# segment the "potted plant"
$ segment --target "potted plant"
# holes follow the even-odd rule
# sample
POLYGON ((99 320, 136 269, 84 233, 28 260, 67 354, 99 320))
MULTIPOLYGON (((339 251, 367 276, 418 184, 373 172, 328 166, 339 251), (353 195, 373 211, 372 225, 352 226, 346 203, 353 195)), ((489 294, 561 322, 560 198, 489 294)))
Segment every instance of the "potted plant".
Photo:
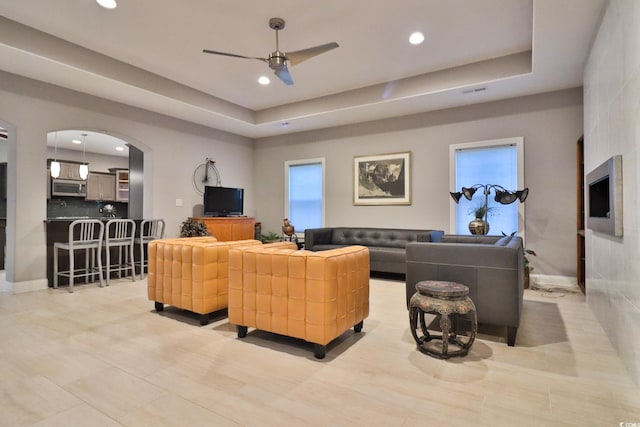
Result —
POLYGON ((468 212, 474 215, 475 219, 470 222, 469 227, 470 232, 475 235, 483 235, 488 234, 489 230, 489 223, 485 220, 485 216, 495 210, 495 207, 482 203, 480 203, 474 207, 470 208, 468 212))
POLYGON ((281 238, 277 233, 273 232, 269 232, 268 234, 260 236, 260 240, 264 243, 272 243, 276 242, 281 241, 281 238))
POLYGON ((468 212, 473 214, 475 218, 480 219, 484 219, 485 215, 485 214, 489 214, 496 209, 494 206, 490 206, 483 204, 485 203, 480 203, 474 207, 470 208, 468 212))
POLYGON ((206 236, 210 235, 208 230, 204 222, 196 220, 189 218, 189 219, 181 223, 180 237, 191 237, 206 236))
POLYGON ((534 250, 526 249, 524 251, 524 278, 525 276, 524 285, 524 289, 528 289, 530 285, 530 272, 534 270, 530 263, 529 258, 528 260, 527 255, 537 256, 536 252, 534 250))

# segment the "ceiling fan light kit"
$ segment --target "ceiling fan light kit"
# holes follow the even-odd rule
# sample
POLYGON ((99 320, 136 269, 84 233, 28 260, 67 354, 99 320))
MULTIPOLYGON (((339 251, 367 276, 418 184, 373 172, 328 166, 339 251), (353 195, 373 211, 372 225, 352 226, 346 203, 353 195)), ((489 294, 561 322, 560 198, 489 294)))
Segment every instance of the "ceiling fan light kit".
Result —
POLYGON ((251 57, 235 54, 211 50, 207 49, 203 49, 203 53, 234 57, 245 59, 255 59, 265 62, 274 72, 279 79, 288 85, 292 85, 293 81, 287 67, 287 64, 296 65, 304 61, 333 49, 339 47, 338 43, 333 42, 301 50, 287 53, 283 52, 279 50, 279 42, 278 31, 285 28, 285 22, 283 18, 274 17, 269 20, 269 27, 276 31, 276 50, 268 54, 268 58, 251 57))

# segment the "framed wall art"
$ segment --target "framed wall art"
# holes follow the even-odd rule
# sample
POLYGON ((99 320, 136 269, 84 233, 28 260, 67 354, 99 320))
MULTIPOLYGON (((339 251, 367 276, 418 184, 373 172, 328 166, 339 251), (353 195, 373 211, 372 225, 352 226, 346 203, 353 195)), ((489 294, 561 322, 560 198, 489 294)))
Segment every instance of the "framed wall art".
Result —
POLYGON ((354 205, 411 205, 410 192, 410 152, 354 157, 354 205))

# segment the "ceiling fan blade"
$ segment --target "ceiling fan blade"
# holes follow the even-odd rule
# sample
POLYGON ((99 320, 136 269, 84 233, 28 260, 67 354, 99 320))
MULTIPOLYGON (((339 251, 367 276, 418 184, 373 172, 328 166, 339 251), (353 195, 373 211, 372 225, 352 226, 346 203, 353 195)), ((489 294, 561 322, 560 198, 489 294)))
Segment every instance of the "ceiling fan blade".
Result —
POLYGON ((213 54, 218 55, 248 59, 256 59, 264 62, 268 62, 267 59, 263 58, 255 57, 249 57, 235 54, 217 51, 210 50, 206 49, 203 49, 203 53, 213 54))
POLYGON ((289 85, 293 85, 293 81, 289 72, 286 66, 281 67, 281 68, 274 70, 274 72, 278 78, 286 84, 289 85))
POLYGON ((339 47, 338 43, 334 42, 333 42, 317 46, 310 48, 292 52, 286 53, 286 59, 291 65, 295 65, 313 57, 319 55, 335 48, 339 47))

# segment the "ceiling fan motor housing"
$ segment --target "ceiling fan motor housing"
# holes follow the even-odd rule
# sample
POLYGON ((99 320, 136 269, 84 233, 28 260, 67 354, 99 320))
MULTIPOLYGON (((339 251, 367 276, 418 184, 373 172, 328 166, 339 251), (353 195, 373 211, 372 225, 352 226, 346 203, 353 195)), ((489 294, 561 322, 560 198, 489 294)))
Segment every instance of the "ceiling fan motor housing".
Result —
POLYGON ((269 20, 269 24, 270 28, 276 31, 276 50, 268 55, 268 63, 269 67, 273 70, 280 70, 286 67, 286 57, 284 53, 279 50, 278 31, 283 29, 285 27, 285 23, 284 19, 278 17, 274 17, 269 20))
POLYGON ((276 70, 280 69, 286 66, 286 57, 284 53, 278 50, 275 51, 269 54, 268 60, 268 64, 271 69, 276 70))

